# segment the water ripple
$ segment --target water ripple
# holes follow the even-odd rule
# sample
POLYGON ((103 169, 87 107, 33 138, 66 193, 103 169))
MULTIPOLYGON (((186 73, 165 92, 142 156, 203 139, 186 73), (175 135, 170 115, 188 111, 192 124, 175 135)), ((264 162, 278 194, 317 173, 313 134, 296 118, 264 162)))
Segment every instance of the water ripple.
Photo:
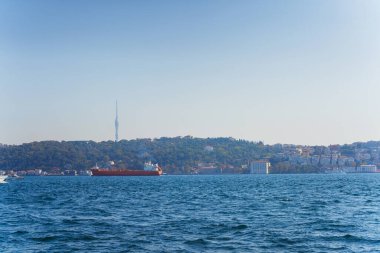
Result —
POLYGON ((194 176, 132 177, 95 178, 91 177, 28 177, 23 180, 0 185, 0 247, 3 252, 332 252, 380 252, 380 175, 278 175, 194 176))

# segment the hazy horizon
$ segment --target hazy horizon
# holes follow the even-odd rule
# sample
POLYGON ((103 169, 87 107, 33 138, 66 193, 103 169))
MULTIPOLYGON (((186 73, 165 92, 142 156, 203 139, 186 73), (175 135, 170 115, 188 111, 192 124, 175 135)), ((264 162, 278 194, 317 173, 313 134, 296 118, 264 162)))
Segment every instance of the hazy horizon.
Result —
POLYGON ((197 137, 230 137, 273 144, 326 145, 380 140, 380 115, 377 110, 380 106, 380 61, 380 1, 339 0, 303 1, 150 1, 19 1, 5 0, 0 2, 0 144, 18 144, 44 140, 88 140, 101 141, 114 140, 115 99, 119 105, 119 139, 153 138, 191 135, 197 137))
MULTIPOLYGON (((373 141, 378 142, 380 142, 380 140, 360 140, 347 143, 340 143, 318 144, 314 144, 292 143, 268 143, 263 140, 252 140, 230 136, 197 136, 187 135, 187 136, 191 136, 193 138, 199 138, 204 139, 211 138, 209 139, 218 138, 232 138, 236 140, 241 140, 253 142, 262 142, 266 145, 274 145, 278 144, 285 145, 308 146, 321 146, 340 145, 344 145, 348 144, 349 145, 355 143, 364 143, 373 141)), ((7 143, 0 143, 0 144, 5 145, 21 145, 30 143, 35 142, 47 142, 51 141, 64 142, 88 142, 92 141, 97 143, 104 142, 114 142, 116 141, 111 139, 105 140, 96 140, 86 139, 68 140, 60 139, 62 140, 52 139, 45 139, 43 140, 34 140, 29 142, 15 143, 11 144, 7 143)), ((176 138, 180 137, 182 138, 187 137, 185 136, 157 136, 155 137, 140 137, 128 139, 119 139, 119 143, 121 141, 129 141, 143 139, 149 139, 154 140, 152 139, 169 138, 176 138)))

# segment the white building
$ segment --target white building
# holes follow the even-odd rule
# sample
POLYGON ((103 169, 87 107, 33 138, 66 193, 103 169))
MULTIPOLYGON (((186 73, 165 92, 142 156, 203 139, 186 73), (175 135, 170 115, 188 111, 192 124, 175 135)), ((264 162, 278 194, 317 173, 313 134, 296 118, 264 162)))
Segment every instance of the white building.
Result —
POLYGON ((261 161, 257 161, 251 162, 250 167, 250 173, 253 174, 269 174, 270 163, 268 161, 264 161, 260 160, 261 161))
POLYGON ((377 166, 375 165, 359 165, 361 166, 357 167, 357 173, 375 173, 377 170, 377 166))
POLYGON ((213 146, 208 145, 204 147, 204 150, 208 152, 212 152, 214 150, 213 146))
POLYGON ((349 173, 373 173, 377 172, 377 166, 375 165, 361 165, 357 167, 344 167, 343 170, 344 172, 349 173))

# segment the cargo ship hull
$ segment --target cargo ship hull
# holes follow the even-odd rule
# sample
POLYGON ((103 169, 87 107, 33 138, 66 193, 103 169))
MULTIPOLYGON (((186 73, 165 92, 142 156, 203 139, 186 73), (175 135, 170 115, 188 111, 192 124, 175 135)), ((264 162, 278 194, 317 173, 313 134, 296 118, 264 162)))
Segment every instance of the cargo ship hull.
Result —
POLYGON ((160 176, 162 173, 162 171, 155 171, 135 170, 131 170, 125 169, 113 170, 93 169, 90 171, 92 172, 92 176, 160 176))

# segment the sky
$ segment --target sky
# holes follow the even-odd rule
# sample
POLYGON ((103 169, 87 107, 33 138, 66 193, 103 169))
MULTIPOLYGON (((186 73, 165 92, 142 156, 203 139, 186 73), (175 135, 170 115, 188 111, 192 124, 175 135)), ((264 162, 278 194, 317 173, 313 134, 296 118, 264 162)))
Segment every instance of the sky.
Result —
POLYGON ((119 106, 119 139, 171 137, 191 135, 198 137, 231 137, 267 143, 288 143, 310 145, 340 144, 380 139, 380 1, 372 0, 290 0, 286 1, 256 0, 133 1, 59 0, 1 0, 0 5, 0 144, 16 144, 46 140, 88 140, 101 141, 114 139, 115 100, 119 106))

